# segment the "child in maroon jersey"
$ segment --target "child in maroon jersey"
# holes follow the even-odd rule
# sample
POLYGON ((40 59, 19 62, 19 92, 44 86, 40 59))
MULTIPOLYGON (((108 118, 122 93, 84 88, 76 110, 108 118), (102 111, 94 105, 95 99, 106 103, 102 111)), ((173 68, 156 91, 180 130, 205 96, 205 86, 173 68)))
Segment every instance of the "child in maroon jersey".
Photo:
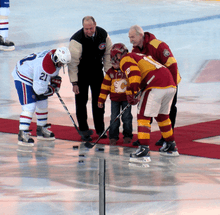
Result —
MULTIPOLYGON (((98 101, 98 106, 99 108, 103 108, 108 94, 110 94, 111 104, 111 119, 110 123, 112 124, 110 128, 109 133, 110 145, 116 145, 119 138, 119 134, 120 120, 115 121, 117 122, 112 123, 118 115, 120 113, 121 109, 124 109, 128 104, 126 96, 127 81, 126 74, 122 73, 118 66, 112 63, 112 67, 107 71, 102 83, 101 88, 101 89, 98 101)), ((123 127, 124 143, 127 144, 131 142, 133 136, 132 133, 133 129, 132 128, 132 120, 133 118, 131 112, 131 106, 126 109, 122 116, 123 127)))

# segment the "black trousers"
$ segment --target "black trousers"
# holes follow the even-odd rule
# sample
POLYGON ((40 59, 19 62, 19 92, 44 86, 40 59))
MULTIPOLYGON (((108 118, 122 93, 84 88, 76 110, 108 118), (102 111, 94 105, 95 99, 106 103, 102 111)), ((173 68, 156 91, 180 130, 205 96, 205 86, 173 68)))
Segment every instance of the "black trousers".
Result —
POLYGON ((176 120, 177 110, 176 103, 177 105, 177 96, 178 86, 176 89, 176 92, 173 99, 171 107, 169 116, 170 118, 173 130, 174 130, 176 120))
POLYGON ((87 106, 89 89, 90 87, 92 99, 92 110, 94 126, 96 131, 96 133, 101 133, 105 130, 104 121, 104 108, 98 108, 98 99, 100 92, 101 86, 104 76, 102 70, 100 73, 91 77, 85 74, 78 77, 79 94, 75 96, 76 112, 77 120, 79 125, 79 129, 80 131, 84 131, 89 130, 89 126, 87 120, 88 115, 87 112, 87 106))

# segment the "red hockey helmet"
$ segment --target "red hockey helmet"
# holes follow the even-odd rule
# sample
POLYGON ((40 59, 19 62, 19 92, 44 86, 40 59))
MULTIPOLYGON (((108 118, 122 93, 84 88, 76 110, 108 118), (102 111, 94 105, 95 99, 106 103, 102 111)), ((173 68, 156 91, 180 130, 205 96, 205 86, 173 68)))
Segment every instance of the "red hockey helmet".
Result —
POLYGON ((126 53, 127 55, 128 50, 126 46, 122 43, 117 43, 112 46, 110 54, 112 64, 113 63, 118 63, 120 60, 117 55, 117 54, 121 54, 121 59, 126 53))

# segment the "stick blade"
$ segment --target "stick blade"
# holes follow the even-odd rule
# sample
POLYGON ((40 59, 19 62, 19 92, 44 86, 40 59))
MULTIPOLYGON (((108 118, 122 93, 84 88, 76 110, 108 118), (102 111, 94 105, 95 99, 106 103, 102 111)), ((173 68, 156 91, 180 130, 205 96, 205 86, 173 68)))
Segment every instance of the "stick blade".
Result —
POLYGON ((93 146, 96 145, 89 142, 85 142, 84 145, 86 148, 93 148, 93 146))

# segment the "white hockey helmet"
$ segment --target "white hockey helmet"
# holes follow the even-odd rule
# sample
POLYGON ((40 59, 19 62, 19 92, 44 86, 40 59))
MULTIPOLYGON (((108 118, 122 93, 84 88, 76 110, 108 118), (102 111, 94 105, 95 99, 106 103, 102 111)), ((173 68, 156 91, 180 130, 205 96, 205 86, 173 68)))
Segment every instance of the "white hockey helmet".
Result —
POLYGON ((57 48, 52 58, 53 62, 56 63, 60 62, 64 64, 70 63, 71 61, 71 54, 68 48, 66 47, 60 47, 62 48, 57 48))

